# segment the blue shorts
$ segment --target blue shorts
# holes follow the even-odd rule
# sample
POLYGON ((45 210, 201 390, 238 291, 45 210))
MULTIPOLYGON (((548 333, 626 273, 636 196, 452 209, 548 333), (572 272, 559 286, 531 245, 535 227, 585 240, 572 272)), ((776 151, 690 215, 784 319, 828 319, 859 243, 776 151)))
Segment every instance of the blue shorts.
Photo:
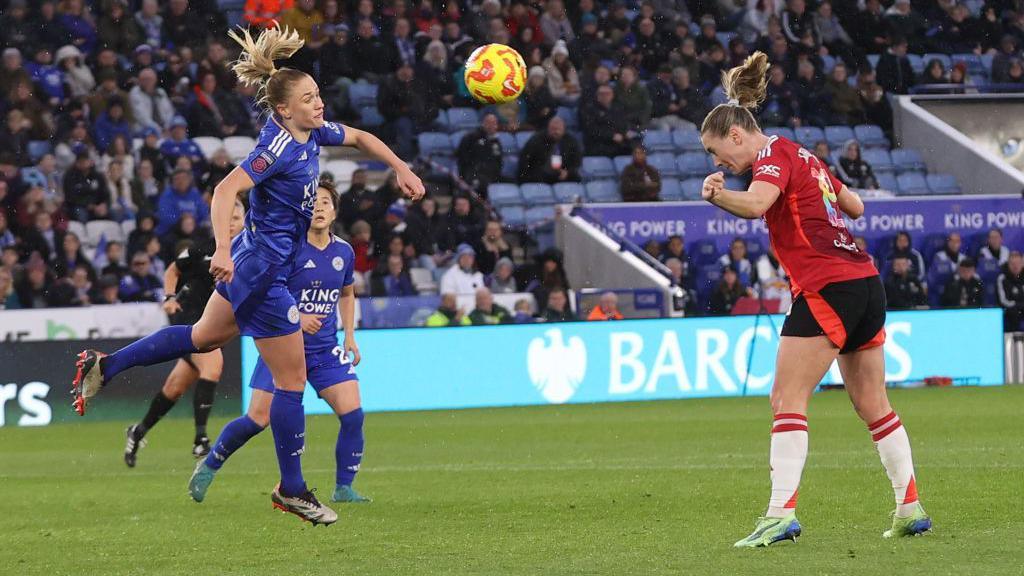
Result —
POLYGON ((216 291, 231 303, 241 335, 259 339, 286 335, 300 330, 300 316, 294 298, 287 289, 289 267, 285 265, 275 265, 266 261, 255 248, 243 240, 244 234, 239 234, 232 243, 232 257, 234 264, 234 274, 231 283, 217 282, 216 291))
MULTIPOLYGON (((306 352, 306 362, 307 380, 319 396, 323 390, 339 383, 358 380, 354 367, 340 346, 333 349, 317 352, 306 352)), ((274 392, 273 379, 270 370, 260 357, 257 363, 250 384, 251 388, 268 392, 274 392)))

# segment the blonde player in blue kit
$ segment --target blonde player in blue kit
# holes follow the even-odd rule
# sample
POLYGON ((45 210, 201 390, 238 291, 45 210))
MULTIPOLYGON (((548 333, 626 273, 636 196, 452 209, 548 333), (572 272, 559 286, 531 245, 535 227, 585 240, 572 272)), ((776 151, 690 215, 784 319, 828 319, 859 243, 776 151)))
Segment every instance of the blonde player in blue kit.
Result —
MULTIPOLYGON (((336 502, 369 502, 351 487, 363 455, 363 415, 355 366, 362 360, 354 335, 355 298, 353 285, 354 251, 348 243, 330 233, 336 216, 337 195, 332 186, 321 183, 318 189, 311 225, 306 244, 295 259, 287 285, 298 304, 305 348, 308 381, 320 397, 328 403, 339 417, 340 427, 336 448, 336 485, 332 500, 336 502), (343 346, 337 344, 337 316, 340 309, 345 336, 343 346)), ((247 414, 227 424, 204 461, 197 465, 189 483, 189 493, 195 501, 202 502, 215 475, 231 455, 267 427, 274 388, 273 377, 261 357, 256 366, 250 383, 253 393, 247 414)))
POLYGON ((307 377, 298 306, 286 287, 291 265, 304 247, 315 201, 319 171, 318 157, 321 146, 350 145, 387 163, 396 173, 398 186, 406 197, 417 200, 425 194, 421 180, 374 135, 323 120, 324 106, 314 79, 299 70, 276 68, 273 61, 290 57, 304 44, 296 32, 269 27, 255 39, 246 31, 230 34, 244 49, 233 69, 242 83, 259 87, 260 103, 270 115, 262 131, 256 149, 215 188, 210 210, 216 244, 210 270, 218 284, 199 321, 193 326, 169 326, 108 356, 92 349, 80 353, 73 385, 75 410, 84 415, 87 403, 116 375, 134 366, 150 365, 221 347, 240 334, 252 337, 273 378, 275 387, 269 413, 281 479, 270 495, 275 506, 316 524, 333 524, 338 515, 315 498, 303 479, 301 465, 305 428, 304 413, 301 401, 307 377), (250 208, 244 232, 229 242, 229 222, 238 193, 249 189, 250 208))

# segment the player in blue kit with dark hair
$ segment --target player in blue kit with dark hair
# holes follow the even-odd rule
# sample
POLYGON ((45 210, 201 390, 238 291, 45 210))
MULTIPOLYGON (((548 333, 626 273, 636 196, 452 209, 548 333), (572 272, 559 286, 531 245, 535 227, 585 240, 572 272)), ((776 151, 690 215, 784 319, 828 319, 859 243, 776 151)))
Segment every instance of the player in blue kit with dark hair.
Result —
POLYGON ((295 32, 269 27, 255 39, 246 31, 230 34, 244 49, 233 69, 241 82, 259 87, 260 102, 271 114, 252 153, 216 186, 210 208, 216 246, 209 270, 218 284, 199 321, 193 326, 168 326, 108 356, 92 349, 80 353, 74 382, 75 410, 84 415, 87 403, 116 375, 134 366, 150 365, 221 347, 240 334, 253 337, 275 385, 269 416, 282 480, 270 494, 275 506, 316 524, 331 524, 338 515, 315 498, 303 479, 301 465, 305 428, 302 394, 307 378, 298 306, 286 287, 291 265, 304 246, 316 196, 319 175, 318 158, 321 146, 350 145, 387 163, 396 173, 398 186, 404 195, 417 201, 425 191, 419 178, 375 136, 323 120, 324 106, 314 79, 305 73, 287 68, 277 69, 273 61, 290 57, 304 44, 295 32), (229 222, 238 193, 249 189, 250 208, 243 233, 229 241, 229 222))
MULTIPOLYGON (((308 381, 320 397, 330 405, 341 421, 336 448, 336 485, 332 500, 338 502, 369 502, 351 487, 363 455, 363 416, 355 367, 362 360, 354 335, 355 296, 353 284, 354 252, 348 243, 332 235, 330 231, 336 216, 337 195, 333 188, 323 183, 319 187, 307 243, 294 262, 288 285, 298 304, 305 348, 308 381), (339 347, 337 339, 339 307, 345 334, 344 344, 339 347)), ((231 455, 267 426, 274 388, 273 377, 261 358, 255 368, 250 385, 253 393, 247 414, 227 424, 204 461, 197 465, 189 483, 189 493, 195 501, 202 502, 215 475, 231 455)))

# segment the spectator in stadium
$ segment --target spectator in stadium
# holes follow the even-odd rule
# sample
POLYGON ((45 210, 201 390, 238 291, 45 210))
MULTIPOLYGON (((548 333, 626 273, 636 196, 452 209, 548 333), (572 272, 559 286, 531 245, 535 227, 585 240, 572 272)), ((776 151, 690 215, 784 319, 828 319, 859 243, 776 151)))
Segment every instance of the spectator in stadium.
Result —
POLYGON ((122 302, 161 302, 163 297, 163 288, 162 281, 152 271, 150 257, 144 252, 140 252, 133 255, 131 262, 131 273, 120 280, 119 297, 122 302))
POLYGON ((441 294, 450 293, 459 295, 475 293, 477 289, 485 286, 483 275, 476 268, 476 252, 471 245, 464 243, 458 245, 455 251, 456 263, 441 276, 440 289, 441 294))
POLYGON ((539 25, 544 44, 550 48, 555 46, 557 41, 570 42, 575 38, 572 25, 568 17, 562 0, 549 0, 546 4, 544 13, 539 17, 539 25))
POLYGON ((878 189, 878 182, 870 165, 862 158, 859 141, 851 139, 844 144, 843 153, 839 159, 836 176, 845 184, 851 188, 878 189))
POLYGON ((183 212, 175 225, 165 234, 159 237, 159 248, 150 255, 154 257, 154 268, 163 268, 155 263, 156 257, 162 262, 174 261, 183 249, 184 245, 190 242, 200 242, 210 237, 207 231, 198 228, 195 216, 189 212, 183 212))
POLYGON ((195 48, 202 45, 207 35, 207 29, 202 18, 198 15, 198 10, 190 9, 188 0, 170 0, 164 14, 164 37, 171 45, 179 47, 185 46, 195 48))
POLYGON ((498 120, 495 115, 488 113, 481 119, 479 128, 465 135, 459 143, 456 153, 460 177, 468 183, 480 194, 486 195, 487 185, 499 181, 503 165, 502 146, 500 141, 497 137, 498 127, 498 120))
POLYGON ((833 115, 832 119, 834 124, 840 124, 853 125, 863 123, 864 118, 863 107, 859 94, 855 88, 848 83, 848 77, 846 65, 841 62, 837 62, 823 88, 823 94, 828 100, 833 115))
POLYGON ((198 83, 194 87, 187 110, 188 124, 193 136, 210 136, 220 138, 251 133, 252 129, 247 115, 242 104, 234 95, 219 88, 216 74, 211 71, 200 71, 198 83))
POLYGON ((926 290, 919 278, 911 271, 909 259, 903 257, 899 257, 892 260, 892 270, 885 280, 886 300, 888 309, 909 309, 926 305, 926 290))
POLYGON ((133 254, 139 251, 144 251, 149 238, 155 235, 156 218, 152 212, 140 212, 136 218, 136 228, 129 234, 125 251, 129 254, 133 254))
POLYGON ((618 305, 618 295, 614 292, 608 291, 601 294, 598 305, 593 308, 587 317, 587 321, 597 321, 620 320, 625 319, 619 310, 618 305))
POLYGON ((601 86, 597 89, 595 101, 582 104, 580 108, 579 117, 580 127, 583 133, 583 144, 588 155, 597 156, 615 156, 627 154, 630 148, 630 139, 637 134, 630 128, 625 109, 615 100, 614 91, 610 86, 601 86))
POLYGON ((718 262, 719 266, 731 268, 738 274, 739 282, 743 285, 747 285, 757 280, 753 276, 753 268, 750 261, 747 256, 747 247, 745 241, 741 238, 736 237, 732 240, 728 253, 721 256, 718 262))
POLYGON ((739 299, 748 296, 748 292, 745 286, 734 269, 728 265, 722 268, 722 277, 714 291, 710 299, 708 311, 710 315, 721 316, 730 315, 733 307, 739 299))
POLYGON ((121 163, 125 173, 131 175, 135 169, 135 158, 132 152, 131 135, 117 134, 113 138, 102 154, 96 168, 104 174, 112 162, 117 161, 121 163))
POLYGON ((374 255, 374 248, 371 242, 372 228, 369 223, 364 220, 357 220, 349 227, 350 239, 350 243, 353 248, 355 262, 354 266, 355 270, 361 274, 365 274, 373 270, 377 266, 377 261, 374 255))
POLYGON ((108 165, 105 178, 110 205, 110 215, 115 221, 133 220, 139 209, 134 201, 131 184, 125 171, 123 163, 119 160, 112 160, 108 165))
MULTIPOLYGON (((35 56, 34 61, 26 63, 24 67, 26 71, 30 73, 32 79, 47 97, 50 108, 55 108, 64 102, 65 94, 64 76, 62 71, 53 65, 53 54, 48 46, 40 45, 35 47, 35 56)), ((101 110, 93 109, 93 113, 97 115, 101 110)), ((98 70, 96 75, 98 80, 98 70)))
POLYGON ((437 204, 435 199, 428 197, 411 206, 407 214, 406 220, 407 226, 405 234, 419 256, 418 265, 433 271, 445 260, 445 248, 447 244, 447 230, 445 217, 437 211, 437 204))
POLYGON ((649 3, 644 3, 641 7, 641 14, 635 21, 635 27, 632 50, 630 61, 632 65, 639 67, 646 75, 653 74, 661 63, 665 62, 667 56, 670 50, 664 41, 664 35, 658 32, 654 19, 643 14, 643 12, 649 12, 653 9, 649 3))
POLYGON ((231 160, 224 148, 220 148, 211 155, 208 171, 204 174, 202 182, 202 192, 207 193, 211 193, 217 184, 225 178, 237 166, 231 160))
POLYGON ((920 84, 946 84, 949 80, 944 66, 941 60, 937 58, 932 58, 927 64, 925 68, 923 77, 920 80, 920 84))
POLYGON ((128 4, 126 0, 112 0, 105 4, 106 12, 100 17, 97 28, 99 43, 101 47, 113 49, 117 53, 125 54, 135 48, 142 40, 141 33, 135 20, 127 11, 128 4))
POLYGON ((657 169, 647 163, 647 153, 645 147, 637 145, 633 149, 632 162, 624 168, 620 178, 620 188, 623 201, 628 202, 651 202, 660 200, 661 176, 657 169))
POLYGON ((113 276, 119 280, 130 272, 124 261, 124 246, 120 241, 112 240, 107 242, 105 252, 106 264, 100 272, 101 276, 113 276))
POLYGON ((107 150, 113 140, 118 135, 130 140, 132 136, 130 125, 125 115, 124 103, 119 99, 111 98, 107 105, 107 109, 99 114, 93 127, 96 147, 100 150, 107 150))
POLYGON ((492 293, 498 294, 513 293, 518 292, 518 288, 514 273, 515 267, 511 258, 507 257, 502 257, 497 262, 492 273, 485 278, 485 283, 492 293))
POLYGON ((816 68, 810 59, 799 59, 796 65, 797 74, 795 84, 800 100, 799 104, 801 125, 826 125, 831 114, 826 95, 823 91, 823 85, 819 78, 816 68))
POLYGON ((132 115, 136 123, 135 130, 140 131, 148 127, 156 130, 157 134, 162 133, 165 128, 170 128, 171 121, 176 117, 174 108, 167 93, 164 89, 157 86, 157 75, 152 68, 146 68, 139 72, 136 80, 136 84, 129 93, 129 99, 132 115))
POLYGON ((959 262, 956 273, 946 285, 941 296, 941 302, 944 307, 972 308, 981 307, 984 292, 982 283, 976 272, 976 265, 974 259, 969 257, 963 257, 959 262))
POLYGON ((31 86, 32 79, 29 73, 25 69, 23 57, 19 48, 9 46, 3 50, 2 57, 2 62, 3 68, 0 74, 0 96, 7 97, 16 86, 26 83, 31 86))
POLYGON ((371 81, 379 81, 398 69, 408 67, 411 73, 413 64, 407 63, 397 64, 394 59, 393 47, 386 44, 375 31, 373 22, 368 19, 360 19, 355 23, 356 33, 350 44, 358 76, 371 81))
POLYGON ((461 243, 478 249, 485 226, 484 217, 474 206, 468 197, 460 195, 454 198, 447 219, 447 237, 443 248, 454 251, 461 243))
POLYGON ((160 183, 155 177, 153 164, 149 159, 144 159, 140 161, 135 173, 135 177, 131 181, 133 203, 141 210, 152 212, 155 210, 155 206, 161 193, 160 183))
POLYGON ((370 280, 370 295, 377 297, 395 297, 414 296, 419 293, 413 285, 402 256, 393 254, 387 257, 387 268, 374 273, 370 280))
POLYGON ((913 69, 907 56, 908 48, 907 38, 900 36, 894 36, 891 41, 891 47, 881 56, 875 71, 878 84, 886 91, 898 94, 906 94, 915 83, 915 77, 913 69))
POLYGON ((612 52, 612 48, 598 29, 599 19, 594 13, 589 12, 582 15, 579 21, 580 33, 568 43, 568 47, 573 64, 579 70, 584 68, 587 63, 608 58, 612 52))
POLYGON ((14 281, 12 273, 6 268, 0 266, 0 310, 11 310, 21 308, 17 293, 14 288, 14 281))
POLYGON ((488 275, 494 272, 496 264, 499 260, 512 257, 511 248, 503 235, 503 228, 501 222, 494 220, 489 220, 485 225, 482 236, 478 242, 480 249, 477 259, 477 264, 481 273, 488 275))
MULTIPOLYGON (((402 64, 394 74, 389 76, 382 82, 378 94, 378 106, 383 117, 387 120, 389 129, 394 135, 395 151, 402 159, 411 159, 416 153, 416 134, 428 130, 438 114, 438 109, 434 103, 427 102, 425 97, 416 81, 412 66, 402 64)), ((369 24, 365 22, 360 23, 361 28, 369 24)))
POLYGON ((933 265, 942 262, 954 265, 960 264, 966 257, 961 251, 962 245, 962 239, 959 233, 954 232, 947 235, 944 248, 933 256, 933 265))
POLYGON ((651 111, 652 117, 651 128, 657 130, 694 129, 695 125, 680 117, 679 113, 686 105, 684 96, 676 90, 672 80, 673 71, 670 65, 666 63, 659 66, 655 78, 649 81, 647 88, 650 96, 652 106, 651 111))
POLYGON ((859 235, 854 237, 854 243, 861 252, 866 254, 870 257, 873 264, 877 269, 881 270, 877 257, 873 254, 869 250, 866 238, 859 235))
POLYGON ((69 217, 84 223, 90 220, 107 218, 110 214, 110 206, 106 180, 95 168, 92 156, 87 151, 81 151, 76 155, 74 164, 64 177, 63 187, 66 200, 65 206, 69 211, 69 217))
POLYGON ((997 293, 1000 306, 1004 309, 1004 331, 1013 332, 1024 330, 1024 258, 1019 251, 1013 251, 1008 256, 1006 265, 997 280, 997 293))
POLYGON ((662 261, 662 245, 658 240, 654 239, 650 239, 644 244, 643 248, 646 253, 653 258, 662 261))
POLYGON ((48 306, 60 308, 86 306, 90 304, 93 291, 93 283, 90 279, 88 271, 81 265, 72 269, 69 274, 56 280, 53 284, 48 299, 48 306))
MULTIPOLYGON (((76 46, 68 44, 58 49, 55 54, 55 60, 57 68, 62 71, 68 96, 72 98, 86 98, 96 86, 95 79, 89 67, 85 64, 83 53, 76 46)), ((71 0, 76 3, 81 0, 71 0)))
POLYGON ((58 251, 52 265, 52 270, 57 278, 64 278, 70 276, 77 266, 81 266, 87 271, 89 278, 94 280, 96 276, 95 270, 89 260, 84 254, 81 242, 77 235, 71 231, 64 234, 61 247, 58 251))
POLYGON ((155 230, 157 236, 162 236, 176 226, 184 213, 189 213, 193 215, 199 225, 204 226, 209 224, 209 209, 198 190, 193 184, 193 177, 191 171, 179 169, 173 172, 170 185, 161 195, 158 201, 157 214, 158 223, 155 230))
POLYGON ((531 324, 537 322, 537 318, 533 317, 533 311, 531 303, 527 298, 521 298, 515 301, 512 320, 512 323, 517 324, 531 324))
POLYGON ((6 210, 0 207, 0 250, 9 246, 15 246, 17 241, 10 228, 6 210))
POLYGON ((826 165, 833 174, 838 174, 838 168, 836 163, 831 159, 831 151, 827 142, 823 140, 820 140, 815 143, 813 151, 814 154, 822 164, 826 165))
POLYGON ((578 74, 569 57, 568 49, 564 41, 560 40, 555 43, 550 56, 542 62, 544 68, 549 90, 555 99, 562 105, 573 106, 579 101, 581 93, 581 87, 578 74))
POLYGON ((564 288, 556 287, 551 289, 548 295, 544 309, 540 315, 543 321, 548 322, 556 322, 579 321, 578 316, 574 313, 569 305, 567 292, 564 288))
POLYGON ((553 184, 559 182, 580 182, 579 170, 582 163, 582 155, 579 143, 572 135, 566 133, 565 122, 555 115, 548 122, 546 130, 536 132, 527 142, 520 153, 519 174, 520 182, 543 182, 553 184))
POLYGON ((1011 81, 1008 74, 1011 62, 1020 60, 1020 52, 1017 38, 1011 34, 1006 34, 1001 38, 998 51, 994 54, 991 67, 991 79, 993 83, 1006 83, 1011 81))
POLYGON ((997 228, 993 228, 988 232, 986 244, 979 250, 978 259, 990 259, 998 261, 999 265, 1002 266, 1006 264, 1010 256, 1010 251, 1003 243, 1003 235, 1001 230, 997 228))
POLYGON ((26 166, 30 164, 28 149, 30 138, 29 129, 31 124, 18 109, 12 109, 6 113, 6 122, 0 130, 0 153, 10 157, 12 163, 18 166, 26 166))
POLYGON ((416 77, 422 89, 426 101, 436 106, 448 109, 453 105, 456 88, 448 58, 448 51, 443 42, 439 40, 432 40, 427 46, 424 54, 416 69, 416 77))
POLYGON ((35 166, 21 169, 21 180, 24 185, 42 187, 46 199, 58 202, 63 200, 63 174, 57 170, 56 157, 52 154, 48 153, 43 155, 35 166))
POLYGON ((766 99, 762 105, 759 115, 759 122, 764 126, 793 126, 799 123, 799 97, 794 86, 786 80, 786 73, 784 67, 780 65, 774 65, 769 69, 766 99))
POLYGON ((627 66, 620 69, 618 81, 614 89, 614 101, 621 106, 628 130, 634 132, 645 129, 650 122, 652 110, 652 103, 646 85, 638 81, 637 71, 631 67, 627 66))
POLYGON ((837 15, 833 12, 833 3, 827 0, 819 3, 816 11, 813 16, 814 26, 819 36, 821 44, 827 49, 829 54, 842 59, 848 67, 856 69, 858 49, 837 15))
POLYGON ((201 149, 188 135, 187 130, 188 124, 184 117, 177 115, 170 121, 170 137, 161 143, 160 150, 163 155, 168 166, 173 169, 176 165, 179 158, 184 157, 188 158, 197 174, 201 175, 205 167, 206 161, 201 149))
POLYGON ((494 298, 492 293, 487 287, 482 287, 475 291, 475 308, 469 315, 470 322, 474 325, 484 325, 507 324, 512 323, 513 319, 512 315, 507 309, 500 305, 494 303, 494 298))
POLYGON ((103 275, 98 281, 93 303, 99 305, 111 305, 121 303, 119 292, 120 278, 107 275, 103 275))
POLYGON ((442 293, 440 307, 425 320, 425 327, 432 327, 463 326, 471 325, 471 321, 465 314, 464 310, 458 306, 456 293, 442 293))
POLYGON ((243 19, 247 24, 256 27, 271 27, 277 19, 281 18, 285 11, 292 8, 294 4, 294 0, 246 0, 244 8, 243 19))
POLYGON ((140 32, 141 40, 155 49, 160 48, 164 46, 163 30, 163 18, 160 14, 158 0, 142 0, 140 8, 134 15, 135 22, 140 32))
POLYGON ((50 303, 49 298, 54 280, 44 261, 35 255, 26 263, 21 280, 16 283, 15 291, 20 307, 28 309, 48 307, 50 303))
POLYGON ((291 8, 284 11, 279 22, 283 26, 296 30, 305 43, 303 48, 316 51, 321 47, 319 38, 313 32, 324 23, 323 13, 318 9, 316 0, 295 0, 291 8))
POLYGON ((892 251, 885 258, 887 263, 898 258, 906 258, 910 263, 910 272, 919 278, 922 278, 925 272, 924 259, 920 252, 913 248, 911 236, 908 231, 899 231, 894 238, 892 251))
POLYGON ((788 310, 791 303, 792 295, 787 273, 778 258, 770 242, 767 249, 758 259, 755 265, 755 271, 758 284, 756 288, 763 298, 768 299, 780 301, 780 310, 788 310))
POLYGON ((525 105, 526 113, 526 125, 535 130, 547 125, 548 121, 556 114, 558 103, 548 88, 546 73, 542 66, 535 66, 529 69, 527 84, 521 98, 525 105))

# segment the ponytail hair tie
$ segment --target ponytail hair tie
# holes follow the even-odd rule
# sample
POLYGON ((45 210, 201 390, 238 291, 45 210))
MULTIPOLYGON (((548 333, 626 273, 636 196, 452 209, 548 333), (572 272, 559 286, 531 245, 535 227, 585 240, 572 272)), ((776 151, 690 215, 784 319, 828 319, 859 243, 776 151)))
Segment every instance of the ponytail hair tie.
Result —
POLYGON ((730 106, 734 106, 739 107, 740 103, 738 99, 734 98, 728 100, 727 105, 730 106))

